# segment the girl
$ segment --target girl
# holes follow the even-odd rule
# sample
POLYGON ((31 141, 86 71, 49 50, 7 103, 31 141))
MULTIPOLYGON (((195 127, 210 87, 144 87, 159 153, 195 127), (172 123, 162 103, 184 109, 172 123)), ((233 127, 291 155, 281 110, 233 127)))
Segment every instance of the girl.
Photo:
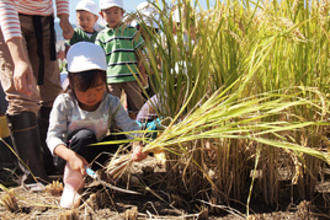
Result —
MULTIPOLYGON (((107 90, 106 77, 106 59, 105 54, 102 48, 92 43, 86 42, 80 42, 73 45, 69 50, 67 55, 69 78, 69 90, 56 98, 50 117, 50 123, 47 138, 47 143, 50 150, 53 154, 58 156, 66 161, 63 180, 65 185, 62 196, 60 205, 66 208, 70 208, 78 206, 80 201, 78 192, 83 186, 83 177, 86 173, 85 168, 96 156, 105 151, 113 153, 117 150, 118 145, 112 145, 100 147, 96 146, 90 147, 90 144, 95 143, 104 139, 110 127, 116 126, 124 131, 133 131, 139 129, 135 121, 129 118, 127 113, 121 105, 118 98, 110 95, 107 90)), ((142 145, 139 143, 134 143, 132 157, 134 161, 139 161, 145 158, 146 154, 142 152, 142 145)))

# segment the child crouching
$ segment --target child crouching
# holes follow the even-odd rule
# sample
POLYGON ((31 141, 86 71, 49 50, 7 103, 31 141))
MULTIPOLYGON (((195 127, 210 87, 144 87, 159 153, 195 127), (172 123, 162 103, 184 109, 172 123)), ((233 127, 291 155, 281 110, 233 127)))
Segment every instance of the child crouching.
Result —
MULTIPOLYGON (((114 125, 124 131, 132 131, 140 129, 135 121, 130 119, 127 113, 121 105, 119 99, 109 94, 106 82, 106 71, 107 67, 105 54, 102 48, 92 43, 86 42, 79 42, 71 47, 67 55, 69 78, 69 90, 56 98, 50 116, 50 123, 47 138, 47 144, 53 154, 58 156, 66 161, 63 181, 65 185, 62 196, 60 206, 67 208, 71 208, 79 205, 79 196, 78 192, 83 186, 83 178, 86 173, 85 168, 91 162, 102 152, 106 152, 115 153, 118 148, 118 145, 98 146, 89 147, 89 145, 100 141, 112 139, 106 136, 108 129, 114 125)), ((142 145, 136 142, 133 146, 133 160, 139 161, 145 158, 146 154, 142 152, 142 145)))

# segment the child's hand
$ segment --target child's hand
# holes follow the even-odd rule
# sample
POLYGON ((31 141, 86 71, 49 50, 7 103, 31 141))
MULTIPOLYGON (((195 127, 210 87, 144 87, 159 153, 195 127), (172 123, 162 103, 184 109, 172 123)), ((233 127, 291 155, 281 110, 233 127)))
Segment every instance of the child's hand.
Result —
POLYGON ((132 160, 135 161, 141 161, 147 157, 147 153, 142 151, 143 149, 142 145, 140 144, 133 144, 132 160))
POLYGON ((86 175, 86 171, 85 168, 88 164, 88 162, 83 157, 78 154, 74 152, 72 152, 72 154, 68 160, 67 161, 72 169, 79 172, 83 175, 86 175))

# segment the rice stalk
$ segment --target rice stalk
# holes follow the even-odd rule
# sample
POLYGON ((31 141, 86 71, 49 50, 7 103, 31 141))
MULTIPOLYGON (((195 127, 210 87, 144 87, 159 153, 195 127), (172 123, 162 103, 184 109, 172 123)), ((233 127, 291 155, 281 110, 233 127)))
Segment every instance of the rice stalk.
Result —
MULTIPOLYGON (((250 172, 254 168, 257 148, 262 147, 258 168, 263 175, 254 187, 256 191, 263 190, 266 204, 276 204, 281 185, 278 170, 284 166, 292 170, 291 180, 293 184, 300 183, 302 179, 314 178, 318 166, 329 163, 329 157, 323 139, 327 137, 329 122, 329 38, 328 25, 319 29, 321 16, 317 4, 313 2, 291 1, 236 1, 216 2, 214 10, 209 8, 196 10, 197 1, 176 1, 182 8, 180 16, 181 22, 177 27, 178 33, 173 33, 172 5, 166 6, 166 1, 159 1, 164 5, 164 10, 160 10, 157 0, 157 5, 161 14, 159 24, 162 35, 152 35, 152 43, 147 44, 151 62, 150 67, 155 77, 155 82, 152 86, 160 96, 162 109, 156 109, 160 117, 170 120, 164 131, 160 131, 157 139, 153 141, 145 140, 146 150, 163 149, 170 153, 169 176, 179 188, 186 192, 192 189, 191 195, 199 183, 202 188, 212 187, 213 193, 228 201, 228 197, 240 199, 248 195, 246 190, 250 172), (204 183, 205 178, 210 185, 204 183), (285 154, 285 160, 280 158, 285 154), (195 185, 190 183, 196 181, 195 185)), ((313 188, 314 181, 307 181, 308 187, 313 188)))
POLYGON ((326 23, 329 21, 329 11, 330 5, 329 1, 324 0, 320 0, 319 10, 321 26, 325 31, 327 27, 325 26, 328 24, 329 27, 329 23, 326 23))
POLYGON ((1 198, 1 205, 5 207, 5 208, 11 212, 18 212, 20 210, 18 204, 17 205, 17 200, 15 194, 14 189, 11 189, 7 191, 6 192, 1 198))

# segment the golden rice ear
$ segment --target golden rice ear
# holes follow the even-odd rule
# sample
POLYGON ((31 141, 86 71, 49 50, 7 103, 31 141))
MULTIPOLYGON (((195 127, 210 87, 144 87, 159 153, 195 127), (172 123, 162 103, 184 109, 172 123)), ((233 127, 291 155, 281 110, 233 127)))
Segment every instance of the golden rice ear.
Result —
POLYGON ((123 217, 128 220, 137 220, 138 214, 138 210, 136 206, 135 206, 130 209, 126 210, 123 217))
POLYGON ((79 220, 80 218, 79 219, 79 214, 77 210, 75 209, 71 210, 70 210, 63 212, 61 215, 60 213, 59 220, 79 220))
POLYGON ((45 191, 49 193, 54 196, 58 196, 61 195, 61 194, 63 190, 63 183, 62 183, 57 180, 58 181, 54 181, 46 186, 45 189, 45 191))
POLYGON ((1 202, 4 207, 11 212, 14 212, 12 213, 19 211, 19 207, 17 203, 17 200, 15 196, 14 189, 9 189, 1 198, 1 202))

